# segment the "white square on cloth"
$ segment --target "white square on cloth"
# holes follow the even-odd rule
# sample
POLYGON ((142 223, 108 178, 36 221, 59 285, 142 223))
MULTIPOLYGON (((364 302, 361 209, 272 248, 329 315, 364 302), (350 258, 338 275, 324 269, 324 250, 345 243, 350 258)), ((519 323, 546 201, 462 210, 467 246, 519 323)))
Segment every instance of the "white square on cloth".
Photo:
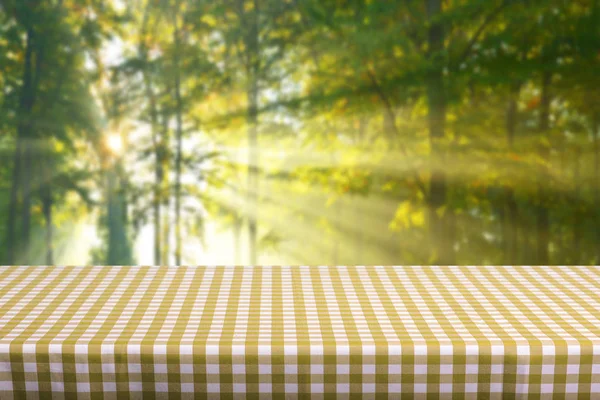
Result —
POLYGON ((37 370, 37 364, 35 363, 23 363, 23 366, 24 372, 36 372, 37 370))
POLYGON ((373 383, 363 383, 362 387, 363 393, 367 394, 372 394, 376 392, 376 385, 373 383))
POLYGON ((192 383, 181 383, 181 392, 184 393, 194 393, 195 391, 194 384, 192 383))
POLYGON ((477 393, 478 391, 478 384, 476 383, 466 383, 465 386, 465 392, 468 393, 477 393))
POLYGON ((160 374, 164 374, 168 373, 168 368, 166 364, 162 364, 158 363, 160 364, 154 364, 154 373, 160 374))
MULTIPOLYGON (((284 345, 284 355, 287 355, 292 356, 297 355, 297 346, 293 345, 284 345)), ((242 347, 244 346, 239 346, 242 347)))
POLYGON ((440 374, 443 375, 451 375, 453 372, 453 365, 451 364, 440 364, 439 368, 440 370, 440 374))
POLYGON ((320 364, 312 364, 310 367, 311 374, 314 375, 322 375, 324 372, 324 366, 320 364))
POLYGON ((397 383, 389 383, 388 386, 388 392, 391 393, 401 393, 401 384, 397 383))
POLYGON ((397 356, 401 355, 401 346, 397 345, 399 346, 390 345, 389 347, 388 345, 388 355, 393 356, 397 356))
POLYGON ((372 356, 376 355, 376 347, 373 345, 364 345, 362 351, 362 353, 363 355, 372 356))
POLYGON ((372 364, 363 364, 362 373, 365 374, 375 374, 376 372, 376 366, 372 364))
POLYGON ((503 391, 503 383, 499 383, 498 382, 494 383, 490 383, 490 389, 491 393, 502 393, 503 391))
POLYGON ((103 363, 102 366, 102 373, 115 373, 115 364, 109 363, 103 363))
POLYGON ((389 364, 388 367, 388 374, 391 375, 400 375, 402 369, 400 364, 389 364))
POLYGON ((423 384, 419 383, 420 384, 414 384, 414 392, 417 393, 426 393, 427 391, 427 384, 423 384))
POLYGON ((259 364, 259 374, 266 375, 267 375, 271 374, 272 368, 273 367, 269 364, 259 364))
POLYGON ((554 385, 552 384, 541 384, 540 387, 540 392, 543 393, 553 393, 554 391, 554 385))
POLYGON ((220 384, 216 383, 208 383, 207 386, 207 392, 212 393, 220 393, 220 384))
POLYGON ((193 374, 194 370, 193 368, 193 364, 180 364, 180 373, 183 374, 193 374))
POLYGON ((443 393, 451 393, 453 388, 453 385, 450 383, 443 383, 439 385, 440 387, 440 392, 443 393))
POLYGON ((36 352, 36 345, 34 344, 23 344, 22 347, 22 352, 25 354, 35 354, 36 352))
MULTIPOLYGON (((417 356, 421 355, 423 356, 427 355, 427 345, 415 345, 414 348, 414 355, 417 356)), ((440 353, 441 355, 442 348, 445 346, 440 346, 440 353)))
POLYGON ((81 373, 85 374, 89 373, 89 366, 88 364, 84 364, 78 363, 75 365, 76 369, 76 373, 81 373))
POLYGON ((415 364, 414 367, 414 374, 417 375, 426 375, 428 370, 428 368, 427 364, 419 365, 420 364, 415 364))
POLYGON ((350 391, 350 385, 347 383, 340 383, 336 384, 336 389, 337 393, 349 393, 350 391))
POLYGON ((270 383, 259 383, 259 389, 260 393, 272 393, 272 384, 270 383))
MULTIPOLYGON (((298 384, 292 383, 286 383, 285 385, 285 389, 286 393, 298 393, 298 384)), ((244 390, 245 392, 245 387, 244 390)))
MULTIPOLYGON (((53 354, 62 354, 62 345, 58 344, 49 344, 48 347, 48 353, 53 354)), ((99 348, 102 349, 102 348, 103 347, 99 348)))
POLYGON ((492 364, 491 367, 491 374, 495 375, 500 374, 502 374, 504 371, 504 365, 502 364, 492 364))
POLYGON ((80 392, 85 393, 89 393, 91 390, 90 383, 86 382, 78 382, 77 385, 77 391, 80 392))
POLYGON ((349 374, 350 368, 351 367, 347 364, 340 364, 338 365, 337 366, 337 374, 340 375, 345 374, 349 374))
POLYGON ((311 383, 311 393, 324 393, 324 384, 320 383, 311 383))
POLYGON ((168 383, 166 382, 156 382, 155 384, 155 388, 156 392, 164 393, 169 392, 168 383))
POLYGON ((220 372, 220 365, 218 364, 206 364, 206 373, 209 374, 219 374, 220 372))
POLYGON ((293 375, 298 373, 298 366, 294 364, 286 364, 284 367, 284 373, 293 375))
POLYGON ((233 386, 233 392, 236 393, 245 393, 246 391, 246 384, 244 383, 234 383, 233 386))
POLYGON ((578 384, 576 383, 567 383, 565 386, 565 392, 568 393, 577 393, 578 391, 578 384))
POLYGON ((568 375, 571 374, 579 374, 580 366, 579 364, 568 364, 567 367, 567 371, 566 371, 568 375))
POLYGON ((465 368, 465 373, 471 375, 471 374, 475 375, 478 374, 479 368, 478 364, 467 364, 465 368))
POLYGON ((141 373, 142 371, 141 364, 128 364, 128 372, 131 373, 141 373))

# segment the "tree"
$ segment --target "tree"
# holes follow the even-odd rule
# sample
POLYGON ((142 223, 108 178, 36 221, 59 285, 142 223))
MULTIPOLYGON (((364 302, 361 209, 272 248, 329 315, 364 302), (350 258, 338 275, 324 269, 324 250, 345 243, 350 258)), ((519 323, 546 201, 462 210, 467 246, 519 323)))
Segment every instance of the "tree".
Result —
MULTIPOLYGON (((97 114, 88 90, 92 79, 84 73, 84 54, 94 49, 97 44, 94 40, 98 35, 102 35, 103 24, 110 18, 99 11, 94 22, 77 7, 70 8, 61 1, 48 3, 36 1, 17 2, 5 1, 2 7, 9 12, 5 17, 8 23, 12 48, 8 51, 17 59, 22 60, 20 77, 7 82, 9 90, 19 95, 6 100, 4 105, 14 117, 15 137, 15 147, 12 172, 12 185, 7 216, 6 258, 9 263, 29 263, 36 258, 30 247, 32 227, 38 224, 32 217, 32 211, 41 201, 46 228, 46 262, 51 263, 53 234, 52 225, 53 198, 62 195, 60 181, 62 175, 58 172, 66 158, 58 154, 65 148, 76 152, 76 144, 80 141, 91 140, 96 132, 97 114), (25 40, 20 42, 21 33, 25 40)), ((82 192, 78 182, 72 182, 67 191, 82 192)), ((77 6, 78 2, 73 0, 73 5, 77 6)))

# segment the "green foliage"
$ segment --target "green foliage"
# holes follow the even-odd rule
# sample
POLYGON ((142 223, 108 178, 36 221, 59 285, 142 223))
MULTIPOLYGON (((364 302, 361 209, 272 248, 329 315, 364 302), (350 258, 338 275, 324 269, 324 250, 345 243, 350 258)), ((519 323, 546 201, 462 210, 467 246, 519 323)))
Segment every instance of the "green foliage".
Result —
MULTIPOLYGON (((430 16, 425 1, 168 0, 127 2, 125 10, 117 11, 113 3, 76 0, 26 2, 5 0, 0 5, 0 239, 0 263, 38 261, 25 237, 30 224, 32 243, 43 243, 47 227, 92 218, 101 241, 93 255, 93 263, 134 263, 132 249, 139 233, 152 224, 155 263, 171 263, 179 240, 200 239, 204 247, 211 247, 210 224, 234 231, 231 247, 238 248, 240 226, 257 224, 256 246, 270 263, 309 263, 386 264, 450 262, 474 264, 599 263, 600 183, 600 78, 596 72, 600 64, 600 7, 595 0, 480 1, 476 0, 436 1, 441 12, 430 16), (115 134, 125 141, 121 153, 106 143, 115 134), (21 253, 9 259, 8 241, 21 253)), ((191 252, 182 259, 197 262, 191 252)))

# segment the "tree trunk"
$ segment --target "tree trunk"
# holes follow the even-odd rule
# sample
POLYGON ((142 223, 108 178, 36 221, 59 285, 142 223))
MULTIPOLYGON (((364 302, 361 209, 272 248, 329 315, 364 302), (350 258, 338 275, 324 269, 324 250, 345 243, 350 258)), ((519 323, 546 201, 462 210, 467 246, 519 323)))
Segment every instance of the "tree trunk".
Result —
POLYGON ((154 229, 154 261, 155 265, 161 265, 161 259, 162 249, 161 251, 162 235, 161 223, 162 221, 161 210, 160 187, 162 180, 162 174, 160 170, 159 162, 157 156, 157 164, 155 167, 155 186, 153 191, 153 195, 154 229))
POLYGON ((180 33, 177 20, 177 14, 179 10, 179 2, 177 2, 177 7, 173 14, 173 20, 174 32, 173 37, 175 45, 174 58, 174 69, 175 79, 174 84, 176 107, 176 149, 175 172, 175 256, 175 265, 181 265, 182 257, 181 213, 181 186, 182 164, 182 152, 183 124, 182 119, 183 105, 181 93, 180 60, 180 33))
MULTIPOLYGON (((354 215, 356 215, 356 221, 358 228, 356 231, 355 265, 361 265, 364 261, 364 230, 362 228, 365 222, 364 213, 360 207, 361 196, 355 196, 353 202, 355 206, 354 211, 354 215)), ((368 121, 365 117, 361 116, 358 121, 359 125, 358 134, 358 144, 361 149, 364 145, 366 132, 368 121)), ((393 130, 393 126, 389 128, 393 130)), ((392 120, 387 122, 393 122, 392 120)))
POLYGON ((28 139, 26 139, 23 144, 22 167, 22 192, 23 200, 22 209, 21 248, 23 260, 22 263, 27 265, 30 261, 30 251, 29 247, 30 237, 31 213, 31 206, 32 202, 31 199, 31 167, 32 159, 30 155, 31 151, 28 139))
MULTIPOLYGON (((30 232, 31 201, 30 184, 31 175, 30 171, 31 165, 29 142, 31 139, 31 113, 35 99, 34 87, 33 64, 33 60, 35 52, 35 33, 32 27, 28 27, 26 37, 26 45, 23 74, 23 84, 19 104, 17 132, 17 140, 20 144, 20 154, 14 158, 19 162, 20 166, 14 165, 18 173, 18 181, 13 183, 21 187, 22 201, 21 218, 21 239, 17 246, 17 251, 22 252, 22 261, 26 264, 29 260, 28 248, 30 232)), ((14 227, 11 232, 10 226, 12 220, 9 224, 9 235, 14 235, 14 227)))
POLYGON ((235 265, 241 265, 241 240, 242 220, 240 217, 236 216, 234 223, 233 237, 234 241, 234 261, 235 265))
POLYGON ((120 213, 119 214, 116 198, 116 176, 113 165, 111 169, 108 173, 107 178, 108 183, 107 188, 107 192, 108 196, 107 201, 108 211, 107 215, 108 227, 108 241, 107 264, 110 265, 119 265, 119 253, 118 220, 120 213))
POLYGON ((600 114, 595 114, 592 128, 593 130, 593 136, 594 158, 594 183, 593 187, 594 193, 595 204, 600 204, 600 114))
POLYGON ((505 238, 505 254, 504 265, 511 265, 518 264, 518 255, 519 251, 518 246, 519 229, 518 220, 519 216, 518 209, 518 205, 514 195, 514 189, 511 187, 507 187, 505 195, 506 195, 506 231, 507 236, 505 238))
POLYGON ((255 82, 250 90, 249 97, 250 104, 248 117, 250 126, 248 132, 249 154, 248 194, 249 200, 249 213, 248 218, 249 238, 250 264, 255 265, 257 262, 257 224, 258 212, 257 208, 258 196, 258 154, 257 121, 257 93, 255 82))
POLYGON ((339 203, 336 208, 336 212, 335 223, 338 227, 335 232, 333 248, 333 265, 335 266, 340 265, 340 241, 342 232, 341 228, 342 216, 342 212, 344 205, 343 194, 339 199, 339 203))
MULTIPOLYGON (((594 204, 600 204, 600 113, 594 113, 592 124, 593 134, 594 160, 594 180, 593 184, 594 198, 594 204)), ((600 245, 597 245, 595 264, 600 264, 600 245)), ((600 229, 596 229, 596 243, 600 243, 600 229)), ((596 227, 600 222, 600 217, 596 221, 596 227)), ((596 215, 600 216, 599 210, 596 210, 596 215)))
POLYGON ((32 25, 28 25, 27 30, 26 39, 27 43, 23 76, 23 87, 20 100, 18 128, 18 137, 23 139, 22 148, 22 194, 23 198, 22 217, 22 230, 21 228, 22 242, 23 262, 26 264, 31 262, 30 245, 31 211, 32 199, 31 182, 33 178, 32 171, 35 158, 32 154, 31 142, 34 138, 34 120, 32 113, 35 102, 40 80, 44 55, 44 45, 41 39, 43 36, 37 35, 32 25))
MULTIPOLYGON (((542 166, 540 174, 539 189, 539 201, 536 214, 537 258, 536 263, 539 265, 549 265, 550 222, 547 202, 550 191, 547 187, 550 181, 549 170, 546 166, 542 166)), ((549 90, 551 79, 551 72, 544 72, 542 79, 539 128, 542 138, 548 134, 549 128, 550 97, 549 90)), ((543 160, 549 162, 549 150, 548 145, 542 143, 540 147, 540 154, 543 160)))
POLYGON ((428 57, 432 63, 427 78, 428 122, 431 147, 432 172, 428 199, 429 217, 430 243, 433 263, 446 265, 454 264, 454 239, 452 230, 448 225, 448 216, 451 210, 447 209, 443 213, 441 208, 445 205, 447 193, 447 178, 445 172, 439 166, 444 164, 444 156, 440 141, 445 137, 446 105, 442 52, 444 47, 444 30, 438 19, 442 11, 442 0, 426 0, 427 15, 430 25, 428 32, 429 53, 428 57))
MULTIPOLYGON (((518 264, 518 207, 514 193, 514 189, 510 184, 506 184, 504 189, 505 205, 506 210, 504 220, 503 232, 504 242, 504 258, 503 263, 506 265, 518 264)), ((517 83, 511 86, 510 90, 506 122, 507 142, 509 151, 512 152, 514 148, 514 140, 518 118, 517 109, 517 102, 520 90, 520 84, 517 83)), ((510 170, 508 176, 513 176, 510 170)))
POLYGON ((161 212, 162 222, 162 226, 161 265, 170 265, 170 253, 171 249, 170 245, 171 233, 170 229, 172 222, 170 219, 171 214, 170 203, 171 205, 170 177, 168 172, 169 170, 169 157, 168 150, 170 145, 169 130, 168 124, 169 122, 168 112, 163 109, 162 124, 162 140, 160 148, 161 152, 161 159, 162 165, 159 169, 162 171, 161 190, 161 204, 163 208, 161 212))
POLYGON ((394 145, 396 141, 400 139, 396 135, 395 115, 393 110, 389 109, 386 107, 383 112, 384 124, 383 123, 384 129, 384 135, 387 140, 389 144, 391 149, 394 149, 394 145))
POLYGON ((20 244, 19 241, 15 240, 17 238, 16 231, 17 214, 20 189, 20 176, 22 149, 22 140, 17 136, 14 158, 13 173, 10 196, 8 215, 8 225, 6 242, 7 246, 7 258, 6 263, 10 265, 15 264, 16 256, 20 244))
POLYGON ((161 265, 170 265, 171 245, 171 226, 172 222, 170 219, 170 203, 169 199, 167 199, 163 213, 163 236, 162 234, 163 243, 162 248, 161 265))
POLYGON ((45 192, 43 196, 42 203, 43 212, 46 226, 46 232, 45 236, 46 244, 46 254, 45 261, 46 265, 54 265, 53 250, 53 226, 52 209, 53 205, 52 198, 51 185, 46 184, 45 192))
POLYGON ((583 222, 580 208, 582 204, 580 189, 581 184, 580 167, 580 163, 581 153, 578 147, 575 152, 575 163, 573 176, 574 186, 574 191, 573 195, 574 199, 572 205, 574 208, 573 233, 573 243, 572 250, 573 254, 571 260, 572 264, 578 265, 581 261, 581 254, 582 224, 583 222))
POLYGON ((257 235, 258 205, 258 193, 259 189, 258 180, 258 98, 259 90, 258 86, 259 72, 259 54, 258 31, 258 0, 254 0, 254 8, 250 15, 250 27, 246 37, 247 59, 247 66, 248 88, 247 92, 248 112, 247 116, 248 120, 248 150, 249 154, 248 187, 248 217, 249 239, 249 261, 251 265, 256 265, 257 261, 257 235))
POLYGON ((53 206, 52 189, 52 173, 53 169, 52 156, 52 148, 50 144, 46 147, 46 153, 43 158, 41 163, 42 167, 40 173, 43 179, 41 183, 40 194, 45 224, 45 249, 46 247, 45 261, 46 265, 53 265, 53 223, 52 210, 53 206))
MULTIPOLYGON (((356 223, 357 222, 356 237, 355 257, 356 257, 354 264, 357 265, 362 265, 364 262, 364 232, 362 228, 365 224, 363 211, 360 209, 358 199, 355 199, 354 203, 358 206, 355 209, 355 214, 357 217, 356 223)), ((395 261, 394 264, 398 264, 398 261, 395 261)))
POLYGON ((128 265, 131 261, 131 251, 127 234, 127 205, 123 191, 123 182, 120 176, 121 170, 121 164, 117 161, 111 168, 108 174, 108 228, 109 234, 108 265, 128 265))
POLYGON ((159 130, 158 113, 156 101, 156 96, 152 87, 151 75, 149 69, 148 50, 145 41, 147 30, 150 2, 145 7, 143 22, 141 31, 142 35, 139 49, 140 55, 144 62, 143 75, 146 96, 149 102, 153 147, 155 158, 154 172, 155 178, 153 193, 154 234, 154 261, 155 265, 161 265, 161 238, 162 234, 161 227, 161 187, 163 183, 162 156, 162 142, 159 138, 159 130))

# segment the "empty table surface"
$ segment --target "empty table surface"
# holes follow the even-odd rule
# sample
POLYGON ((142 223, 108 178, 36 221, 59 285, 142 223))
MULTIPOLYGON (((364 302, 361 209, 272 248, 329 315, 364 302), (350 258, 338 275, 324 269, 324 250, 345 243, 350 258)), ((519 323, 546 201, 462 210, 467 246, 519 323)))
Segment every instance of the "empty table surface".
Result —
POLYGON ((0 267, 0 398, 304 398, 349 397, 368 398, 483 398, 550 398, 558 394, 562 398, 600 398, 600 267, 454 267, 450 266, 254 267, 14 267, 0 267))

